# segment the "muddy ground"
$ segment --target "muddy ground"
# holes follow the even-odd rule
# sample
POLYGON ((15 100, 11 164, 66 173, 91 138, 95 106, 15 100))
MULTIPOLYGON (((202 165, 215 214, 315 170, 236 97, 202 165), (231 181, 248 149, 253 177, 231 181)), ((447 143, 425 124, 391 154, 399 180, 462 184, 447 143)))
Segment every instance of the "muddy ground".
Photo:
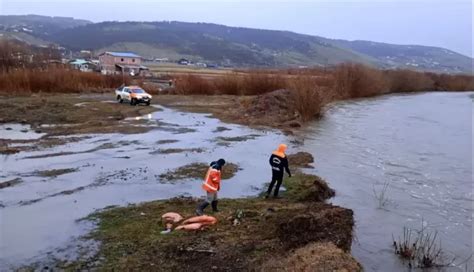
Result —
MULTIPOLYGON (((105 133, 121 133, 128 134, 141 133, 158 128, 169 130, 175 130, 176 134, 193 132, 193 129, 168 127, 166 123, 148 124, 145 115, 161 109, 157 107, 149 107, 141 105, 136 106, 116 103, 112 94, 34 94, 30 96, 0 96, 0 125, 5 124, 9 130, 8 124, 16 124, 29 125, 30 129, 25 129, 25 133, 31 132, 44 135, 38 139, 0 139, 0 154, 12 154, 23 151, 29 151, 62 145, 84 139, 86 134, 105 133), (73 137, 63 137, 63 136, 76 135, 73 137)), ((209 113, 222 121, 250 126, 261 126, 281 129, 291 134, 291 130, 301 126, 298 115, 291 110, 291 99, 287 92, 282 90, 260 96, 193 96, 171 95, 154 95, 153 103, 192 112, 209 113)), ((219 139, 220 145, 226 146, 235 141, 244 141, 256 136, 251 134, 237 137, 223 137, 219 139)), ((172 153, 181 152, 180 150, 156 150, 157 153, 172 153)), ((218 127, 215 132, 230 130, 225 127, 218 127)), ((196 153, 200 150, 190 150, 196 153)), ((170 143, 166 141, 158 144, 170 143)))
MULTIPOLYGON (((119 122, 127 118, 141 116, 158 110, 157 108, 140 105, 131 107, 128 103, 118 104, 112 94, 36 94, 29 96, 0 96, 0 123, 15 123, 30 124, 36 130, 44 132, 50 135, 56 135, 117 132, 122 133, 135 133, 136 131, 128 126, 121 126, 119 122)), ((211 113, 215 117, 227 122, 252 126, 263 126, 275 128, 295 128, 301 126, 299 116, 292 108, 293 101, 287 90, 282 90, 259 96, 233 96, 229 95, 211 96, 196 95, 192 96, 176 95, 153 95, 153 103, 188 111, 202 113, 211 113)), ((220 127, 217 131, 223 131, 228 128, 220 127)))
POLYGON ((118 104, 108 95, 69 95, 65 94, 45 95, 34 95, 29 96, 0 97, 0 124, 7 124, 5 129, 9 129, 8 124, 19 124, 28 125, 32 128, 23 132, 27 133, 31 132, 45 135, 38 139, 0 139, 0 154, 12 154, 22 151, 28 151, 62 145, 84 139, 80 134, 103 133, 120 133, 129 134, 147 132, 155 126, 144 126, 140 117, 158 110, 156 107, 136 106, 131 106, 127 104, 118 104), (63 137, 61 136, 76 135, 73 137, 63 137))
MULTIPOLYGON (((31 132, 45 134, 41 139, 0 139, 0 154, 12 154, 23 151, 30 151, 40 148, 57 146, 82 139, 81 136, 70 137, 66 138, 61 136, 97 133, 123 133, 128 134, 141 133, 167 125, 158 123, 151 126, 142 118, 148 114, 159 110, 159 108, 140 105, 118 104, 112 94, 87 94, 83 95, 69 94, 35 94, 30 96, 0 97, 0 124, 18 124, 31 125, 31 132)), ((192 112, 208 113, 225 122, 240 124, 255 127, 268 127, 281 129, 285 132, 291 134, 292 130, 301 126, 299 116, 291 110, 291 100, 286 91, 279 91, 259 96, 193 96, 171 95, 155 95, 153 103, 192 112)), ((221 145, 229 145, 229 142, 247 140, 238 138, 222 139, 221 145)), ((193 129, 181 129, 175 133, 186 133, 193 132, 193 129)), ((225 127, 218 127, 215 132, 229 130, 225 127)), ((172 126, 163 129, 173 130, 172 126)), ((173 152, 164 150, 163 152, 173 152)))
POLYGON ((258 96, 232 96, 228 95, 212 96, 206 96, 162 95, 156 96, 155 101, 160 104, 169 107, 177 108, 181 110, 202 113, 212 113, 213 117, 217 118, 225 122, 233 123, 255 127, 267 127, 280 129, 289 133, 302 126, 302 121, 299 115, 294 109, 294 100, 286 89, 277 91, 258 96))
POLYGON ((113 208, 93 214, 88 219, 98 221, 98 228, 88 237, 102 242, 98 254, 78 261, 58 264, 60 269, 140 270, 171 271, 293 271, 361 271, 361 265, 349 255, 352 239, 353 215, 351 210, 323 203, 324 200, 334 195, 333 191, 322 178, 298 172, 293 178, 285 178, 284 183, 288 189, 281 199, 246 198, 242 199, 223 199, 219 201, 220 212, 210 214, 218 218, 218 223, 204 230, 187 232, 175 231, 167 235, 159 234, 162 229, 161 215, 167 212, 177 212, 186 217, 192 216, 199 200, 183 197, 161 201, 157 201, 121 208, 113 208))

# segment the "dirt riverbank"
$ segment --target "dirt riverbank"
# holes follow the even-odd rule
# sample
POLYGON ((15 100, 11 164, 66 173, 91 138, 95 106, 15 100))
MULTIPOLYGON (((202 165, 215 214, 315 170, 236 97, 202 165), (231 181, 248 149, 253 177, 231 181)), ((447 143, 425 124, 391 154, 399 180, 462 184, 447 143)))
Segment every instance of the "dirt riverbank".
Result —
POLYGON ((186 111, 202 113, 211 113, 214 117, 226 122, 239 124, 254 127, 261 127, 276 128, 290 133, 293 129, 301 127, 303 123, 300 116, 294 109, 294 101, 288 90, 281 90, 257 96, 232 96, 228 95, 210 96, 195 95, 191 96, 177 95, 162 95, 156 96, 156 102, 162 105, 186 111))
MULTIPOLYGON (((236 199, 221 199, 219 203, 220 213, 210 213, 218 219, 217 224, 203 230, 187 232, 175 231, 167 235, 159 234, 162 229, 161 215, 167 212, 177 212, 186 217, 192 217, 199 200, 194 198, 182 197, 108 209, 90 215, 86 220, 96 220, 99 226, 87 237, 100 242, 99 251, 93 256, 88 256, 72 262, 63 262, 55 265, 61 269, 86 270, 90 269, 109 270, 199 271, 265 271, 269 270, 284 271, 362 271, 362 267, 350 254, 354 222, 352 210, 324 203, 324 200, 334 196, 334 192, 322 178, 312 175, 304 174, 295 168, 293 177, 284 179, 285 191, 280 199, 264 199, 259 197, 236 199)), ((290 158, 300 159, 301 165, 311 161, 304 152, 290 158)))
POLYGON ((131 106, 127 104, 118 104, 107 95, 78 95, 57 94, 53 95, 41 95, 6 97, 0 97, 0 122, 6 131, 12 131, 14 126, 20 124, 23 130, 10 138, 0 140, 0 154, 12 154, 22 151, 29 151, 41 148, 63 145, 69 142, 74 142, 84 138, 79 134, 104 133, 117 133, 130 134, 146 132, 160 125, 157 124, 144 125, 144 121, 139 118, 160 109, 155 107, 137 106, 131 106), (33 139, 23 139, 19 137, 30 133, 41 136, 33 139), (79 135, 74 137, 61 137, 70 135, 79 135))

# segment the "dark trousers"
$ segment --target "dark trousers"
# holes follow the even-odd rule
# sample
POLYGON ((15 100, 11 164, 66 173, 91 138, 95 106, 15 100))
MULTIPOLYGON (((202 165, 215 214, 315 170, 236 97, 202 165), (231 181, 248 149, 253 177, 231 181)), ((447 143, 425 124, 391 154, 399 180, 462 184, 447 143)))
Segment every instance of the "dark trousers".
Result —
POLYGON ((267 195, 270 195, 274 185, 276 184, 274 195, 275 197, 278 196, 280 187, 282 183, 283 179, 283 172, 281 171, 272 170, 272 179, 267 191, 267 195))

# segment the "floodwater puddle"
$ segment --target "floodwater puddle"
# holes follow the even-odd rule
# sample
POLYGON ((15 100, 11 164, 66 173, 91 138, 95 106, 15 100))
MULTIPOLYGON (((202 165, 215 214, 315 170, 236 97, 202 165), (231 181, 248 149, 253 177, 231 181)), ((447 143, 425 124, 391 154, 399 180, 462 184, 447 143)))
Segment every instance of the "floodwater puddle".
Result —
POLYGON ((280 143, 286 141, 286 137, 276 130, 260 131, 241 126, 225 124, 204 114, 185 113, 165 108, 144 118, 142 125, 155 127, 139 134, 92 134, 58 146, 46 147, 36 150, 27 150, 16 154, 0 155, 1 181, 9 181, 21 178, 20 183, 0 189, 0 216, 3 220, 0 247, 0 263, 12 268, 37 262, 52 257, 61 258, 61 249, 70 247, 78 238, 91 230, 92 226, 85 226, 76 222, 95 211, 111 205, 123 205, 184 195, 199 197, 203 195, 200 184, 211 161, 223 158, 234 163, 229 165, 229 171, 233 172, 224 182, 220 193, 220 197, 238 197, 254 195, 256 187, 263 186, 270 178, 268 171, 260 171, 268 166, 268 154, 280 143), (195 164, 194 174, 187 179, 193 182, 168 182, 164 175, 171 172, 179 173, 181 167, 195 164), (243 135, 254 135, 230 149, 217 143, 215 137, 225 137, 234 138, 243 135), (217 129, 224 126, 229 129, 217 129))
POLYGON ((33 130, 30 125, 18 124, 0 124, 0 140, 27 140, 38 139, 46 135, 45 133, 40 133, 33 130))

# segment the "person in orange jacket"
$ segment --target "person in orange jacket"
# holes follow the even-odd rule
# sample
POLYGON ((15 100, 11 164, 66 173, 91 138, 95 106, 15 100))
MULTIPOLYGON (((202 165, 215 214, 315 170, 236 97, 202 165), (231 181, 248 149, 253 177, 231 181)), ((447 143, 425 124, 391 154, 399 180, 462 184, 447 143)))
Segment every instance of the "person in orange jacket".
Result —
POLYGON ((265 198, 268 198, 270 195, 274 185, 276 184, 274 193, 274 197, 277 198, 279 193, 279 190, 283 180, 284 171, 285 169, 288 174, 291 178, 291 173, 289 169, 288 160, 285 152, 288 147, 284 144, 280 144, 277 150, 274 151, 270 157, 269 160, 272 170, 272 179, 267 191, 265 198))
POLYGON ((210 203, 214 212, 218 212, 217 205, 218 204, 217 193, 220 189, 221 175, 221 169, 226 163, 224 159, 219 159, 219 160, 211 162, 210 166, 208 170, 204 181, 202 187, 206 192, 206 198, 203 202, 199 204, 196 210, 196 215, 204 215, 204 210, 210 203))

